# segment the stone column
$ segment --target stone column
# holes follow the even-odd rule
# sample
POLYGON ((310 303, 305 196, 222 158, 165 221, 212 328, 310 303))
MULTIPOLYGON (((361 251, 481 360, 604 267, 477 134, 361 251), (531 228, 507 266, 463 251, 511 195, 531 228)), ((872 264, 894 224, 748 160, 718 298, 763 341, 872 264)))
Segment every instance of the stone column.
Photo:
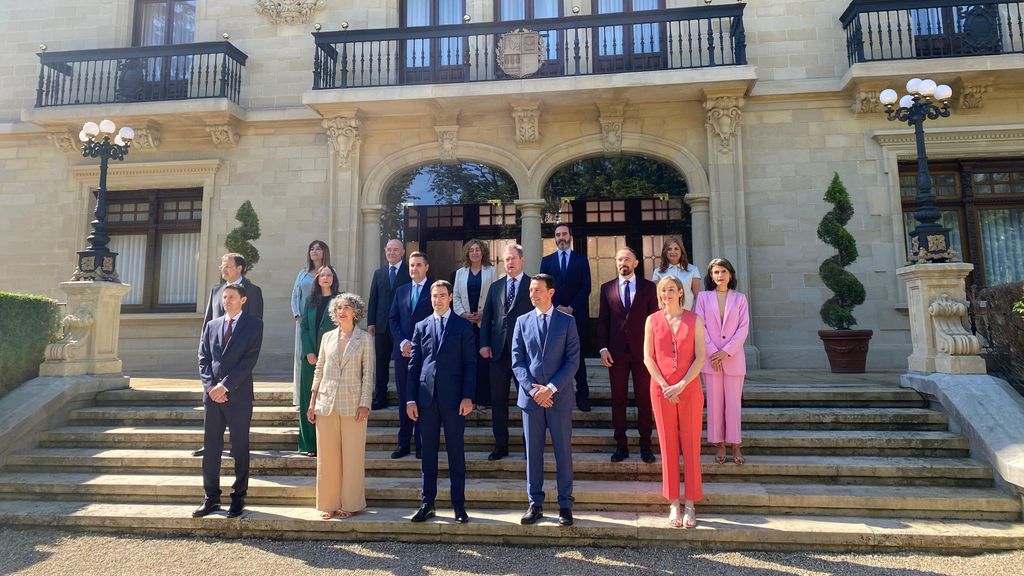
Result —
POLYGON ((691 209, 691 219, 692 245, 690 249, 689 260, 696 265, 701 270, 712 257, 711 242, 710 201, 710 196, 694 196, 686 195, 685 200, 691 209))
POLYGON ((380 219, 383 213, 383 205, 369 205, 362 208, 362 272, 358 289, 360 294, 368 298, 373 275, 381 260, 380 237, 380 219))
POLYGON ((338 271, 341 289, 345 291, 360 291, 361 254, 357 247, 361 239, 359 232, 360 223, 359 207, 361 184, 359 168, 359 156, 362 139, 362 119, 357 109, 349 113, 324 119, 321 123, 327 134, 327 141, 333 157, 329 174, 330 197, 329 206, 330 246, 346 246, 346 250, 336 250, 335 267, 338 271))
POLYGON ((909 313, 913 350, 908 359, 908 369, 913 372, 959 374, 986 374, 985 360, 979 356, 981 347, 979 340, 964 327, 963 320, 967 313, 965 286, 965 278, 973 269, 973 265, 965 263, 944 263, 940 264, 919 264, 903 267, 897 270, 898 275, 907 285, 909 313))
POLYGON ((61 283, 61 288, 67 295, 66 309, 70 312, 62 320, 64 335, 62 341, 46 346, 45 359, 40 368, 40 376, 66 376, 116 374, 122 373, 122 361, 117 357, 121 302, 123 297, 130 289, 129 284, 97 281, 73 281, 61 283))
POLYGON ((534 275, 539 272, 540 262, 543 256, 542 252, 543 248, 541 222, 544 205, 544 199, 522 199, 516 201, 521 217, 521 227, 522 243, 526 260, 524 268, 527 275, 534 275))

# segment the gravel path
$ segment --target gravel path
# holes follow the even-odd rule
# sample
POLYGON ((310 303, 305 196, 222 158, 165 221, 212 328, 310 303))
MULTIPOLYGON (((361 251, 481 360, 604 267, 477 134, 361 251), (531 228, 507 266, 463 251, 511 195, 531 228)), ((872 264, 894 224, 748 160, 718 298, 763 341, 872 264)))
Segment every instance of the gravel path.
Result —
POLYGON ((571 575, 575 576, 664 575, 710 576, 721 575, 770 576, 796 575, 921 576, 935 575, 980 576, 1020 575, 1024 566, 1024 551, 968 557, 915 554, 880 555, 862 554, 731 552, 689 552, 675 549, 571 548, 516 547, 442 544, 348 543, 314 541, 220 540, 209 538, 167 538, 103 535, 54 530, 5 528, 0 528, 0 574, 62 576, 146 576, 265 574, 279 576, 339 574, 374 576, 571 575))

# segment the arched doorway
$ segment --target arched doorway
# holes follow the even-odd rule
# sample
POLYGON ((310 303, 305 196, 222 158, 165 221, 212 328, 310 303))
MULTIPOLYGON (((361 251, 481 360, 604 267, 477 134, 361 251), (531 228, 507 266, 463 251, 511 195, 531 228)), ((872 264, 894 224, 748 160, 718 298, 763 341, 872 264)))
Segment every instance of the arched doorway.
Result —
MULTIPOLYGON (((543 236, 543 254, 555 251, 554 228, 561 223, 569 224, 573 235, 573 249, 587 256, 591 268, 592 286, 589 304, 591 323, 595 325, 599 310, 600 285, 616 277, 615 254, 621 248, 627 246, 635 251, 642 264, 636 272, 641 277, 649 279, 660 262, 662 243, 670 236, 681 237, 688 251, 692 254, 692 237, 690 207, 683 201, 688 189, 686 181, 673 167, 657 160, 637 155, 620 155, 612 157, 595 157, 576 160, 557 169, 544 185, 545 211, 542 224, 543 236)), ((596 344, 593 340, 596 325, 584 336, 584 355, 596 356, 596 344)))
POLYGON ((382 238, 400 238, 405 242, 407 252, 418 251, 426 252, 431 262, 429 276, 434 279, 453 280, 455 272, 462 264, 462 248, 467 239, 478 238, 487 244, 495 265, 505 245, 520 242, 521 228, 515 203, 519 193, 514 179, 502 169, 480 163, 436 163, 419 166, 396 176, 387 188, 381 226, 382 238))

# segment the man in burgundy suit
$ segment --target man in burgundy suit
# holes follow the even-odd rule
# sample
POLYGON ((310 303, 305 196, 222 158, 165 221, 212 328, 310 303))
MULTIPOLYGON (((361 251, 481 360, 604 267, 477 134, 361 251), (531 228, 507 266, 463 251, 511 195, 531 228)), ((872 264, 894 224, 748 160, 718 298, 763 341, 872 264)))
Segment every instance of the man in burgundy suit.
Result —
POLYGON ((653 416, 650 394, 650 375, 644 364, 644 330, 647 316, 659 310, 656 287, 653 282, 637 277, 635 270, 639 262, 633 250, 627 247, 618 251, 616 258, 617 278, 601 285, 597 335, 602 363, 608 368, 611 383, 614 436, 617 446, 611 457, 611 462, 619 462, 629 457, 626 434, 628 393, 628 379, 632 375, 637 414, 637 426, 640 437, 640 450, 642 461, 652 464, 655 460, 651 445, 653 416))

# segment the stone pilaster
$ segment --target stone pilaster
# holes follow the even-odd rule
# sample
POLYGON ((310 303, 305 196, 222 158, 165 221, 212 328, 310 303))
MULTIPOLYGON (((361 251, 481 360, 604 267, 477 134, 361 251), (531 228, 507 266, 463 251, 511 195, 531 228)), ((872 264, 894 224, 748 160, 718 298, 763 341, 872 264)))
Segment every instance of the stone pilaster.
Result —
POLYGON ((97 281, 72 281, 61 283, 61 289, 67 294, 66 315, 62 321, 64 336, 61 341, 48 345, 45 350, 45 359, 40 368, 40 376, 67 376, 113 374, 121 374, 123 362, 117 357, 121 302, 123 297, 131 288, 128 284, 97 281))
POLYGON ((542 199, 524 199, 515 201, 520 213, 522 237, 522 243, 524 251, 525 261, 524 269, 527 275, 533 275, 538 273, 542 255, 543 245, 541 223, 543 211, 545 204, 542 199))
POLYGON ((684 199, 691 209, 691 220, 692 246, 690 247, 689 260, 700 268, 711 259, 711 237, 710 196, 702 196, 686 195, 684 199))
POLYGON ((361 207, 362 217, 362 272, 357 289, 359 294, 369 294, 370 283, 374 272, 381 260, 380 221, 385 207, 379 205, 370 205, 361 207))
MULTIPOLYGON (((362 140, 362 119, 358 109, 350 113, 323 119, 321 125, 326 130, 328 146, 334 159, 328 174, 329 198, 329 227, 332 246, 358 246, 363 239, 359 232, 363 223, 360 213, 361 179, 359 158, 362 140)), ((348 259, 335 265, 340 277, 342 291, 358 291, 361 285, 361 257, 348 259)))
POLYGON ((915 264, 898 269, 896 274, 906 282, 913 352, 908 358, 908 369, 913 372, 959 374, 986 374, 985 360, 979 356, 980 344, 977 338, 964 328, 963 321, 967 313, 966 302, 965 278, 973 269, 973 265, 965 263, 944 263, 940 264, 915 264))

